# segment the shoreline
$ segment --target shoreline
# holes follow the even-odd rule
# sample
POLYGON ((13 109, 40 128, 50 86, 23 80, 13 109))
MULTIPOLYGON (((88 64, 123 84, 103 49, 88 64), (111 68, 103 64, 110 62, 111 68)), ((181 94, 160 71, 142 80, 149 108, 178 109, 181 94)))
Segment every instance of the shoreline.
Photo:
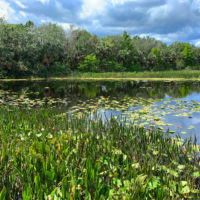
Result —
POLYGON ((14 79, 0 79, 0 82, 7 82, 24 81, 53 81, 74 80, 78 81, 81 80, 81 81, 88 80, 107 81, 200 81, 200 78, 159 78, 143 77, 139 78, 135 77, 131 78, 123 78, 108 77, 110 78, 104 77, 100 78, 90 77, 66 77, 64 78, 34 78, 14 79))
POLYGON ((57 76, 50 76, 46 78, 35 77, 21 78, 18 79, 14 78, 0 79, 0 82, 17 81, 34 81, 65 80, 95 80, 99 81, 103 80, 112 81, 149 81, 200 81, 200 70, 184 70, 182 71, 171 71, 151 72, 146 71, 142 72, 121 72, 123 73, 117 72, 96 73, 84 72, 86 73, 80 73, 76 72, 62 77, 57 76))

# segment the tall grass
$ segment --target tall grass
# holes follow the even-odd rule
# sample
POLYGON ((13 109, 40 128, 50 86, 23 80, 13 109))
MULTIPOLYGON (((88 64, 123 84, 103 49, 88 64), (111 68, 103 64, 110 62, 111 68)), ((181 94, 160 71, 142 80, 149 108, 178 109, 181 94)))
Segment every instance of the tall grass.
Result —
POLYGON ((198 148, 189 140, 182 143, 179 138, 172 139, 158 130, 154 130, 122 125, 113 119, 104 123, 99 119, 90 120, 85 116, 80 119, 74 117, 62 116, 56 111, 51 109, 25 110, 14 108, 0 108, 0 199, 22 199, 26 200, 31 199, 97 199, 181 199, 190 197, 195 199, 199 199, 200 179, 200 161, 197 154, 198 148))
MULTIPOLYGON (((73 73, 68 76, 63 77, 52 77, 46 78, 49 80, 59 80, 78 79, 138 79, 165 79, 187 79, 200 80, 200 70, 184 70, 178 71, 172 70, 170 71, 163 71, 153 72, 149 71, 139 72, 111 72, 99 73, 83 72, 85 73, 75 72, 73 73)), ((12 81, 40 81, 45 80, 47 79, 45 78, 38 78, 30 77, 32 78, 24 79, 0 79, 0 81, 7 81, 5 82, 12 81)))
POLYGON ((173 78, 194 79, 200 79, 200 70, 182 70, 180 71, 166 71, 152 72, 148 71, 140 72, 115 72, 97 73, 76 73, 72 75, 72 77, 89 78, 173 78))

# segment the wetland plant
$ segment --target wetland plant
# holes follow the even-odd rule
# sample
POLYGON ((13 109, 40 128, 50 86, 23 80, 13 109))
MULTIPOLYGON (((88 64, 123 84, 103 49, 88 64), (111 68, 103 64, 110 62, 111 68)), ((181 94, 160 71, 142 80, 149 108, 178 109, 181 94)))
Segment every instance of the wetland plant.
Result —
POLYGON ((0 200, 9 199, 22 199, 26 200, 37 199, 71 199, 142 199, 184 199, 188 198, 199 199, 200 181, 200 170, 199 147, 195 145, 195 141, 187 140, 183 140, 178 137, 174 138, 169 137, 169 131, 164 135, 160 129, 146 129, 142 127, 128 126, 120 124, 114 117, 104 123, 101 118, 93 119, 89 119, 84 115, 80 118, 73 116, 61 115, 60 111, 56 111, 51 108, 41 108, 30 110, 26 110, 21 108, 5 107, 1 107, 0 113, 0 200))

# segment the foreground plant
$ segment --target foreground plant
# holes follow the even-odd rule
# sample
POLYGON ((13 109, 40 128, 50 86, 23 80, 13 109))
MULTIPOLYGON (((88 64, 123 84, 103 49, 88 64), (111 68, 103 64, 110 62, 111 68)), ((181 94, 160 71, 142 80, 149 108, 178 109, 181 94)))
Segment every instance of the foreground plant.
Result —
POLYGON ((198 156, 199 148, 191 140, 187 141, 183 141, 179 138, 169 138, 169 132, 163 135, 162 131, 134 127, 121 124, 114 119, 104 122, 99 118, 95 118, 90 121, 86 115, 79 118, 60 115, 59 111, 55 111, 52 109, 40 109, 28 111, 22 109, 12 108, 0 108, 0 199, 100 199, 181 199, 188 198, 199 199, 200 182, 200 160, 198 156))

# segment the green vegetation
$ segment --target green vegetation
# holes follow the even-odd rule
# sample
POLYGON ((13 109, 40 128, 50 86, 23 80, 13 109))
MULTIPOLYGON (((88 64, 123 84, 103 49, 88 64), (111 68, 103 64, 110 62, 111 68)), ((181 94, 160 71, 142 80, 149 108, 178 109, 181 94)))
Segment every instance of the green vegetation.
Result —
MULTIPOLYGON (((102 81, 103 82, 64 82, 60 81, 52 81, 26 82, 26 88, 24 82, 1 82, 0 89, 0 200, 16 199, 60 200, 93 199, 97 200, 110 199, 158 199, 162 200, 175 199, 200 199, 200 148, 198 139, 191 135, 189 139, 181 139, 198 126, 191 123, 185 127, 167 122, 176 117, 189 121, 200 112, 200 103, 194 100, 188 101, 168 98, 163 100, 167 93, 170 97, 185 97, 193 91, 199 91, 199 82, 174 83, 170 81, 161 83, 125 81, 115 83, 102 81)), ((9 24, 0 18, 0 79, 44 77, 68 77, 65 79, 108 79, 157 78, 200 79, 200 49, 188 43, 178 42, 169 45, 150 37, 131 37, 125 30, 123 35, 109 36, 100 38, 84 30, 79 30, 71 26, 68 32, 56 24, 47 24, 37 27, 30 20, 25 24, 9 24)))
POLYGON ((156 39, 148 37, 139 37, 137 36, 131 37, 125 30, 123 35, 108 36, 99 38, 98 36, 92 35, 85 30, 76 29, 72 26, 67 32, 60 26, 56 24, 46 24, 39 26, 35 26, 33 22, 29 21, 25 24, 9 24, 0 18, 0 78, 44 77, 53 77, 58 76, 63 77, 75 72, 132 72, 155 71, 180 70, 187 69, 200 70, 200 48, 194 46, 188 43, 178 42, 168 45, 156 39))
POLYGON ((87 116, 78 117, 65 115, 50 108, 40 108, 32 110, 9 107, 0 107, 0 143, 1 147, 0 154, 0 199, 7 199, 100 199, 182 199, 186 198, 199 199, 200 181, 200 161, 198 155, 199 149, 196 145, 192 145, 192 141, 183 141, 179 138, 170 138, 168 131, 165 135, 159 130, 138 128, 121 124, 113 118, 103 123, 101 119, 94 116, 93 120, 88 120, 87 116))
POLYGON ((194 61, 194 53, 191 46, 188 44, 186 44, 184 50, 182 52, 183 59, 186 66, 192 66, 194 61))
POLYGON ((75 73, 69 76, 69 78, 100 78, 104 79, 108 78, 120 78, 129 79, 134 78, 144 78, 151 79, 155 78, 174 79, 200 79, 200 71, 198 70, 183 70, 175 71, 171 70, 169 71, 162 71, 152 72, 148 71, 140 72, 125 72, 121 73, 117 72, 96 73, 75 73))
POLYGON ((79 70, 85 72, 83 71, 94 72, 98 72, 98 69, 99 61, 96 57, 96 55, 92 54, 89 55, 84 58, 84 61, 79 64, 79 68, 78 68, 79 70))

